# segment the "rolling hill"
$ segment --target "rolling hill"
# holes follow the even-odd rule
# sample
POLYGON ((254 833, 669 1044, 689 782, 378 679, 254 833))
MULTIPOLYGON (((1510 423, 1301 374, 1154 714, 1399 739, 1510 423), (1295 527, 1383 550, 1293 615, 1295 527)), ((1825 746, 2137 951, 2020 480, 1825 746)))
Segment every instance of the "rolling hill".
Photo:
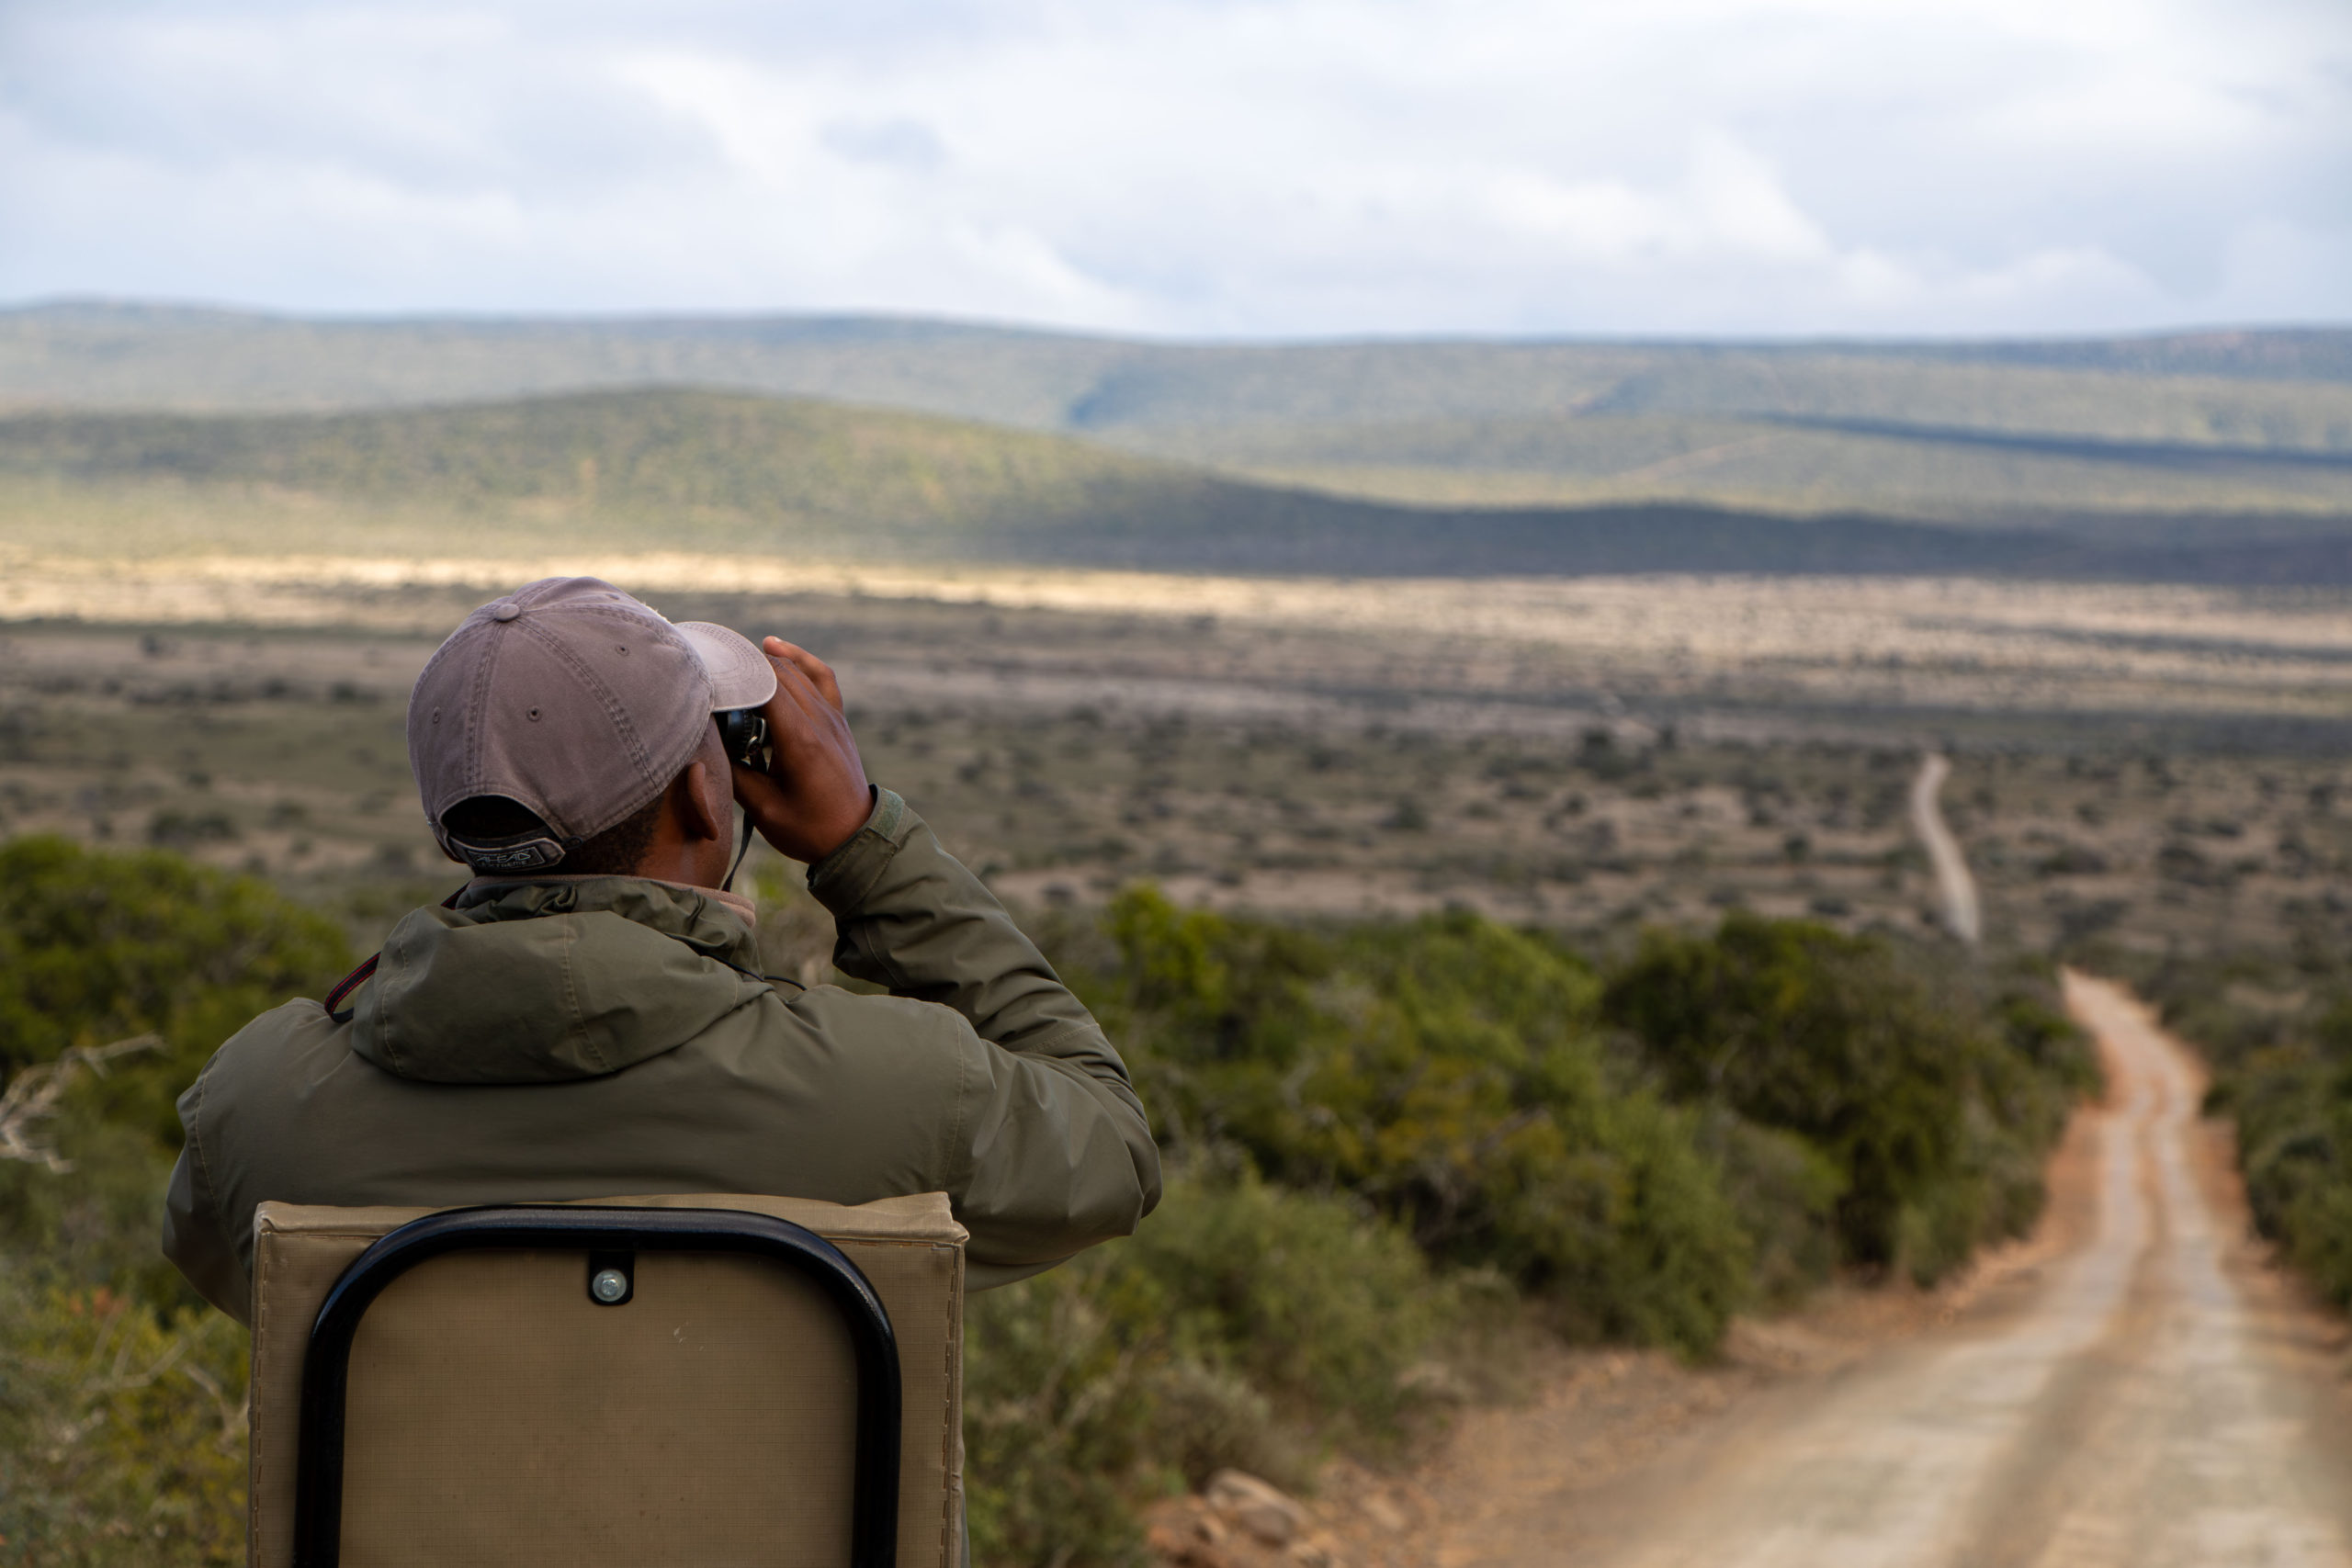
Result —
POLYGON ((0 545, 31 552, 154 556, 219 553, 477 556, 572 546, 1359 576, 1664 571, 1989 573, 2264 582, 2352 581, 2352 531, 2265 529, 2222 513, 2177 517, 2161 538, 2047 520, 2036 526, 1952 525, 1842 510, 1803 515, 1647 500, 1581 507, 1409 505, 1251 480, 1056 435, 913 413, 722 391, 649 388, 510 400, 327 413, 185 413, 41 409, 0 417, 0 545))
POLYGON ((324 321, 126 306, 58 305, 0 312, 0 406, 259 411, 380 409, 654 385, 720 388, 912 412, 1057 434, 1288 488, 1448 508, 1680 502, 1814 515, 1848 512, 1994 527, 2060 527, 2153 545, 2335 535, 2352 513, 2352 331, 2218 333, 2075 342, 1726 344, 1397 342, 1245 344, 1151 343, 949 322, 872 318, 324 321))

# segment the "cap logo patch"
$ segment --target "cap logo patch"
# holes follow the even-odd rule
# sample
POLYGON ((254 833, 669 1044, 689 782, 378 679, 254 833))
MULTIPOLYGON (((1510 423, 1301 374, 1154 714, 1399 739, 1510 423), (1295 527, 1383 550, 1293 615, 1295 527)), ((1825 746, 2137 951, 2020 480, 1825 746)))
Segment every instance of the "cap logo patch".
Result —
POLYGON ((493 848, 453 840, 469 865, 478 873, 507 873, 535 870, 560 863, 564 856, 561 848, 547 838, 539 837, 519 844, 493 848))

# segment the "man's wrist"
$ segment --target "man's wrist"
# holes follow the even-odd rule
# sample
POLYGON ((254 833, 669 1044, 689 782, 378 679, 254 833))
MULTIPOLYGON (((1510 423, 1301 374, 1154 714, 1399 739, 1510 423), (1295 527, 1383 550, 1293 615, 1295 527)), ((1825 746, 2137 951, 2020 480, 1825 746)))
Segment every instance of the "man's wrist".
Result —
POLYGON ((878 809, 879 791, 877 786, 867 784, 863 809, 858 811, 847 831, 841 833, 832 843, 811 862, 811 865, 820 864, 838 854, 872 823, 878 809))
POLYGON ((865 900, 899 849, 913 815, 899 796, 889 791, 868 785, 873 804, 865 821, 837 848, 810 864, 806 877, 812 895, 837 917, 854 912, 865 900))

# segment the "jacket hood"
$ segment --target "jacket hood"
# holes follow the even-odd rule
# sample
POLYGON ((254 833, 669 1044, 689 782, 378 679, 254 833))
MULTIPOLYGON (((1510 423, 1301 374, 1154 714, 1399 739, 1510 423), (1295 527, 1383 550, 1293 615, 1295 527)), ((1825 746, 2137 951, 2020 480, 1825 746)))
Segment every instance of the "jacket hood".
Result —
POLYGON ((758 974, 756 942, 744 919, 702 890, 639 878, 592 877, 560 881, 478 885, 466 890, 456 908, 427 907, 405 915, 386 941, 375 974, 358 994, 349 1048, 374 1066, 406 1079, 445 1084, 536 1084, 592 1078, 618 1071, 687 1042, 727 1014, 774 993, 758 974))

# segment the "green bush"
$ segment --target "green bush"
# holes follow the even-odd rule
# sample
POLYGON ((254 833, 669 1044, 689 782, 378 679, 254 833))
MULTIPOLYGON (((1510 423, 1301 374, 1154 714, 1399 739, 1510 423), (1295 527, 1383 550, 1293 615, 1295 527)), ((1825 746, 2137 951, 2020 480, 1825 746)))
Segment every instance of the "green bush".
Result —
POLYGON ((2172 1029, 2193 1043, 2216 1071, 2206 1109, 2233 1120, 2248 1201, 2257 1228, 2332 1303, 2352 1308, 2352 966, 2331 931, 2305 931, 2294 953, 2247 950, 2145 964, 2132 976, 2172 1029))
POLYGON ((2312 1009, 2287 1002, 2311 989, 2315 979, 2324 993, 2329 976, 2324 967, 2316 974, 2301 972, 2280 955, 2249 952, 2218 953, 2197 959, 2173 953, 2159 960, 2118 951, 2101 954, 2108 968, 2126 976, 2157 1010, 2165 1026, 2192 1043, 2214 1067, 2224 1075, 2256 1054, 2283 1045, 2310 1043, 2313 1035, 2312 1009), (2284 1005, 2257 1005, 2256 998, 2276 998, 2284 1005))
POLYGON ((1828 1163, 1815 1193, 1834 1192, 1835 1234, 1841 1260, 1869 1267, 1902 1266, 1928 1281, 1965 1258, 1979 1242, 2022 1233, 2041 1210, 2040 1160, 2063 1127, 2068 1107, 2097 1077, 2079 1033, 2053 1006, 2046 971, 1989 978, 1932 965, 1889 939, 1735 911, 1712 936, 1652 931, 1636 954, 1609 978, 1603 1012, 1634 1036, 1675 1100, 1718 1106, 1747 1122, 1796 1136, 1828 1163))
POLYGON ((335 976, 350 963, 345 940, 331 920, 296 906, 256 879, 217 873, 162 852, 122 853, 86 849, 52 836, 0 842, 0 1077, 26 1066, 53 1060, 72 1045, 99 1043, 152 1031, 164 1037, 164 1054, 113 1074, 103 1095, 112 1117, 143 1127, 159 1144, 176 1148, 180 1135, 172 1102, 220 1043, 258 1012, 335 976))
POLYGON ((0 1276, 0 1562, 58 1568, 134 1568, 240 1563, 244 1558, 246 1336, 240 1325, 206 1308, 160 1316, 144 1305, 109 1292, 34 1289, 13 1269, 0 1276))
POLYGON ((1831 1160, 1844 1181, 1837 1213, 1842 1248, 1856 1262, 1883 1263, 1894 1259, 1899 1213, 1950 1168, 1958 1151, 1966 1046, 1958 1032, 1892 964, 1883 945, 1820 925, 1735 912, 1713 937, 1652 931, 1634 961, 1611 979, 1605 1004, 1611 1020, 1633 1031, 1678 1100, 1719 1100, 1746 1119, 1801 1135, 1831 1160))
MULTIPOLYGON (((1401 1381, 1451 1314, 1452 1300, 1407 1235, 1351 1201, 1277 1187, 1246 1172, 1216 1183, 1182 1181, 1138 1235, 1101 1255, 1105 1303, 1122 1322, 1159 1324, 1178 1354, 1239 1374, 1285 1418, 1377 1438, 1393 1436, 1410 1399, 1401 1381)), ((1216 1465, 1207 1455, 1185 1466, 1191 1480, 1202 1481, 1216 1465)))
POLYGON ((1245 1173, 1226 1180, 1172 1179, 1161 1208, 1135 1238, 1096 1249, 1058 1270, 972 1299, 967 1312, 966 1410, 969 1510, 976 1557, 984 1562, 1119 1562, 1139 1552, 1135 1506, 1232 1465, 1295 1486, 1311 1483, 1314 1461, 1343 1436, 1377 1443, 1395 1438, 1415 1398, 1407 1376, 1456 1314, 1456 1292, 1435 1279, 1409 1238, 1345 1201, 1284 1190, 1245 1173))
POLYGON ((2352 1307, 2352 1065, 2308 1037, 2295 1043, 2255 1053, 2218 1084, 2217 1107, 2232 1114, 2237 1124, 2247 1196, 2258 1230, 2278 1242, 2287 1257, 2335 1304, 2352 1307))
POLYGON ((1721 1169, 1724 1186, 1752 1249, 1751 1291, 1754 1303, 1770 1311, 1793 1308, 1832 1278, 1839 1259, 1835 1212, 1847 1180, 1834 1162, 1801 1136, 1749 1122, 1719 1104, 1706 1107, 1699 1122, 1701 1146, 1721 1169))
POLYGON ((1707 1351, 1745 1294, 1748 1243, 1686 1115, 1611 1077, 1599 1034, 1600 984, 1587 964, 1543 940, 1464 913, 1326 936, 1175 908, 1154 890, 1126 891, 1110 913, 1120 968, 1093 999, 1130 1051, 1163 1140, 1177 1147, 1238 1148, 1267 1178, 1299 1190, 1351 1192, 1403 1224, 1436 1260, 1497 1269, 1555 1304, 1566 1327, 1707 1351))
POLYGON ((976 1561, 986 1563, 1075 1562, 1113 1564, 1137 1557, 1141 1540, 1132 1507, 1166 1471, 1150 1463, 1147 1374, 1121 1347, 1105 1313, 1091 1298, 1087 1275, 1075 1265, 970 1300, 967 1310, 964 1406, 967 1520, 976 1561))
POLYGON ((162 1047, 78 1074, 38 1134, 68 1168, 0 1160, 0 1563, 141 1565, 232 1562, 243 1559, 245 1331, 197 1301, 156 1247, 165 1182, 180 1140, 173 1102, 211 1051, 254 1012, 328 982, 348 961, 337 929, 252 880, 198 869, 170 854, 95 852, 52 838, 0 843, 0 1067, 9 1077, 72 1050, 154 1032, 162 1047))

